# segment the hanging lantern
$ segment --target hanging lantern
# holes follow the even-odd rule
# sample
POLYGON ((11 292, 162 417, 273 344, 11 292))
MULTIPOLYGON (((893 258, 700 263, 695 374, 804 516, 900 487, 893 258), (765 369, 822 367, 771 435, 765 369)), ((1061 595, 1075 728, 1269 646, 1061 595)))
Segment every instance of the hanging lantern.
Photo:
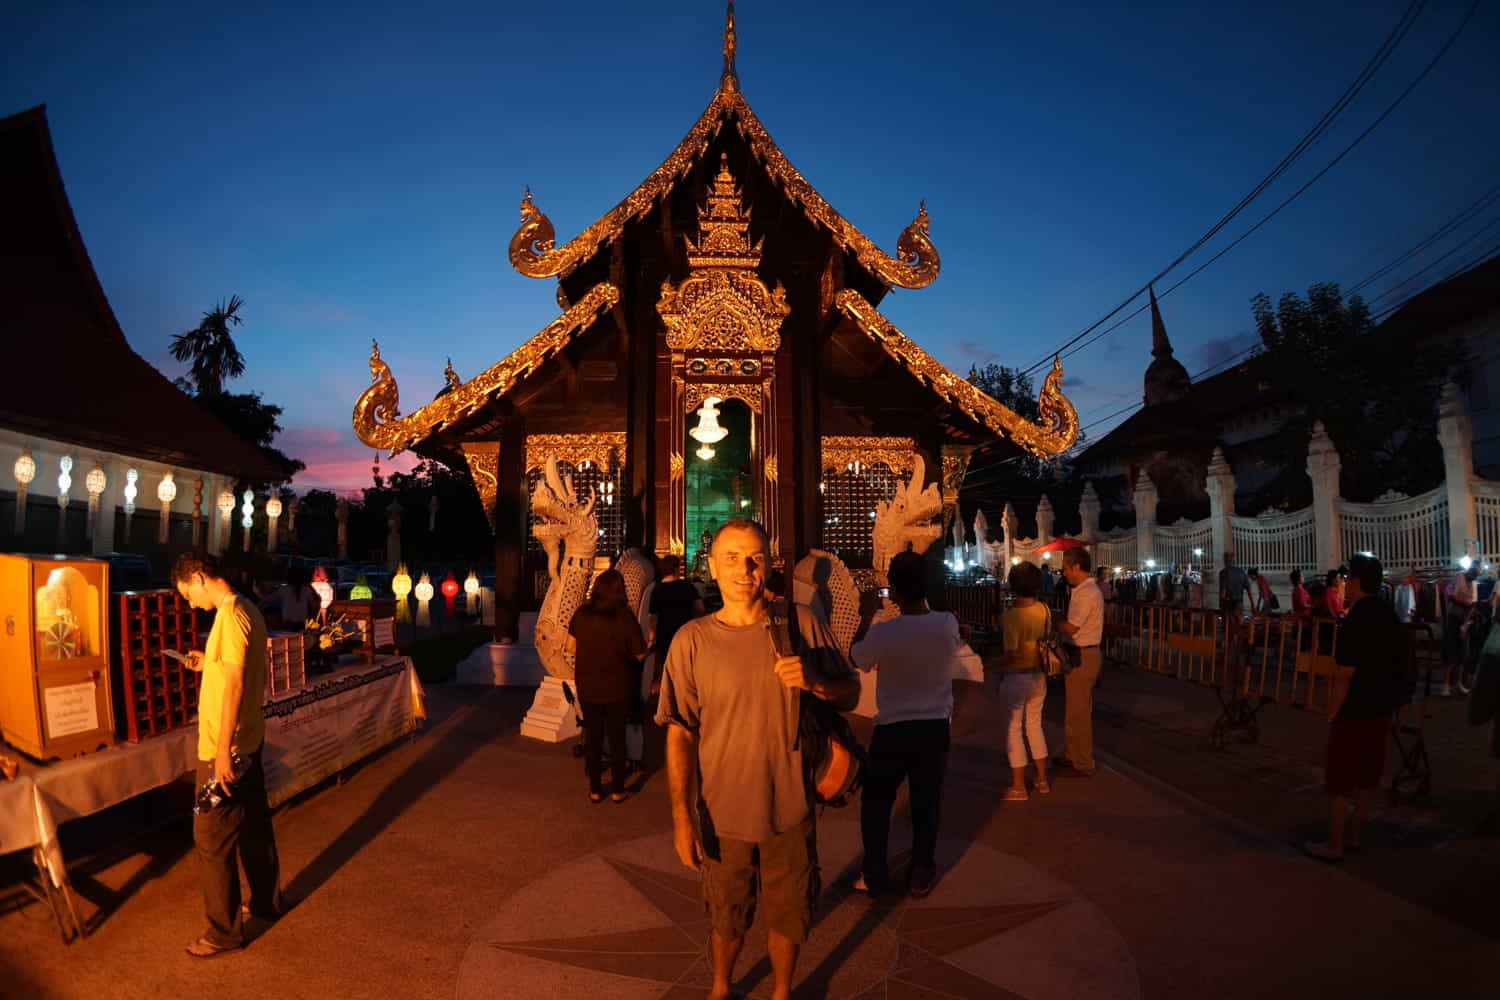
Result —
POLYGON ((455 614, 454 601, 460 590, 460 585, 450 570, 441 585, 441 591, 445 598, 445 610, 446 616, 452 618, 455 614))
MULTIPOLYGON (((364 574, 360 572, 350 592, 350 600, 373 600, 373 592, 364 574)), ((398 605, 398 613, 405 604, 401 601, 398 605)))
POLYGON ((406 598, 412 592, 412 581, 404 563, 400 563, 396 574, 392 579, 391 583, 392 591, 397 601, 397 621, 410 621, 410 613, 406 598))
POLYGON ((428 574, 423 572, 413 591, 418 603, 418 609, 416 625, 420 627, 430 627, 430 602, 434 595, 434 589, 428 574))
POLYGON ((70 455, 63 455, 59 461, 60 471, 57 478, 58 492, 57 498, 59 507, 57 530, 57 545, 60 550, 66 546, 67 509, 70 501, 69 494, 71 490, 72 482, 71 472, 73 467, 74 461, 70 455))
POLYGON ((320 619, 326 620, 326 614, 334 598, 334 587, 328 577, 327 570, 320 564, 314 571, 311 586, 320 599, 320 619))
POLYGON ((243 492, 241 510, 242 516, 241 523, 243 530, 243 550, 247 552, 250 550, 251 532, 253 525, 254 501, 254 495, 252 490, 248 488, 243 492))
POLYGON ((279 519, 284 509, 283 504, 273 487, 265 506, 265 510, 268 518, 268 551, 273 553, 277 551, 278 543, 278 527, 279 519))
POLYGON ((107 485, 106 473, 97 460, 93 467, 86 476, 85 481, 86 490, 88 494, 89 514, 86 527, 87 538, 93 540, 95 529, 95 524, 100 506, 100 499, 107 485))
POLYGON ((700 459, 704 461, 708 461, 715 457, 716 451, 707 444, 703 444, 695 451, 695 455, 700 459))
POLYGON ((31 452, 31 448, 27 445, 14 464, 13 471, 17 483, 15 520, 14 525, 16 535, 22 535, 25 529, 26 495, 28 486, 34 479, 36 472, 36 464, 31 452))
POLYGON ((466 612, 470 615, 477 615, 479 611, 479 597, 481 586, 477 575, 471 570, 464 582, 464 591, 466 595, 466 612))
POLYGON ((719 410, 716 405, 723 400, 718 397, 711 396, 706 398, 697 413, 699 420, 698 424, 688 432, 690 436, 704 445, 711 445, 721 441, 728 436, 729 431, 718 423, 719 410))
POLYGON ((170 525, 171 506, 177 495, 177 490, 173 472, 169 470, 164 475, 157 488, 157 497, 161 504, 161 515, 159 523, 159 542, 165 544, 168 540, 170 525))

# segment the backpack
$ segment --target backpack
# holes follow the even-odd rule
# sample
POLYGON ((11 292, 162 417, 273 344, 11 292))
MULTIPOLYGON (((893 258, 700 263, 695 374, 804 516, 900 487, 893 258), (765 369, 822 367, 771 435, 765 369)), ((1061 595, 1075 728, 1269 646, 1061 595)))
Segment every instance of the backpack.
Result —
MULTIPOLYGON (((811 803, 839 807, 845 806, 861 787, 869 757, 844 717, 832 704, 805 691, 798 691, 798 728, 792 749, 801 751, 805 785, 811 803)), ((792 638, 795 613, 791 604, 778 601, 771 610, 772 637, 778 656, 797 655, 792 638)))

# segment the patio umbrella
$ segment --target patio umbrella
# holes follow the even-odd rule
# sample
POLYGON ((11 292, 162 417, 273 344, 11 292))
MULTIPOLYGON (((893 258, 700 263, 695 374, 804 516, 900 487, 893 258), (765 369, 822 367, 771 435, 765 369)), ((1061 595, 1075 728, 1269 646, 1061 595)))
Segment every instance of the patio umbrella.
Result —
POLYGON ((1033 554, 1062 551, 1069 549, 1089 546, 1090 543, 1072 538, 1059 537, 1032 550, 1033 554))

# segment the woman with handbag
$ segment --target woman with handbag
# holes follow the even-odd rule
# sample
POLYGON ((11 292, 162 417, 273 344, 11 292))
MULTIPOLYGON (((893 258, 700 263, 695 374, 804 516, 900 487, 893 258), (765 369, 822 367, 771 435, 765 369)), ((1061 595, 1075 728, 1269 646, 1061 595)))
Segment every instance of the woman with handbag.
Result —
POLYGON ((1025 801, 1029 798, 1026 784, 1027 742, 1031 745, 1029 759, 1035 762, 1037 773, 1035 787, 1040 795, 1050 792, 1047 770, 1047 748, 1041 724, 1041 714, 1046 695, 1047 675, 1042 665, 1038 646, 1052 631, 1050 610, 1036 599, 1042 583, 1041 572, 1032 564, 1022 562, 1012 567, 1008 576, 1009 587, 1016 596, 1015 604, 1004 612, 1001 624, 1003 654, 997 666, 1001 669, 999 695, 1007 711, 1007 754, 1012 773, 1012 785, 1003 796, 1006 801, 1025 801))
POLYGON ((590 785, 589 800, 594 803, 603 802, 602 771, 603 739, 608 735, 611 766, 611 801, 618 803, 629 797, 624 786, 626 766, 626 722, 632 699, 637 697, 638 685, 635 663, 647 650, 638 620, 629 611, 624 576, 617 570, 607 570, 596 579, 586 602, 577 610, 570 624, 568 642, 574 653, 577 696, 582 708, 586 767, 590 785))

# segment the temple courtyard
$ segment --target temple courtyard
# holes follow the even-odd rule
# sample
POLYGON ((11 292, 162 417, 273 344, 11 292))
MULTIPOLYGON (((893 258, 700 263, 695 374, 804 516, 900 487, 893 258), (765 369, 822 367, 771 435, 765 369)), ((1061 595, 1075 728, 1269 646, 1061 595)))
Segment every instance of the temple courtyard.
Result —
MULTIPOLYGON (((1318 830, 1320 719, 1288 710, 1265 716, 1261 744, 1212 749, 1202 735, 1214 717, 1211 691, 1116 667, 1101 684, 1097 723, 1105 766, 1093 780, 1057 780, 1051 796, 1002 803, 1007 778, 997 705, 976 685, 962 689, 944 801, 941 881, 928 899, 871 899, 850 889, 859 856, 858 807, 823 812, 819 828, 825 890, 820 916, 799 968, 798 996, 850 998, 1488 996, 1500 927, 1491 898, 1500 870, 1494 839, 1473 833, 1495 778, 1482 746, 1488 731, 1464 728, 1459 703, 1433 703, 1434 804, 1388 808, 1371 823, 1363 852, 1338 869, 1303 858, 1294 845, 1318 830)), ((202 922, 196 860, 186 819, 166 820, 174 789, 63 829, 88 937, 65 945, 45 905, 22 905, 13 855, 0 927, 0 995, 32 998, 239 997, 645 998, 702 996, 707 985, 706 924, 693 877, 673 856, 664 771, 649 775, 626 804, 590 805, 572 744, 546 745, 518 735, 529 690, 431 685, 426 730, 277 810, 283 882, 295 907, 243 952, 200 963, 182 953, 202 922)), ((759 922, 740 961, 738 988, 751 998, 770 992, 759 922)), ((1060 737, 1059 716, 1048 720, 1049 739, 1060 737)))

